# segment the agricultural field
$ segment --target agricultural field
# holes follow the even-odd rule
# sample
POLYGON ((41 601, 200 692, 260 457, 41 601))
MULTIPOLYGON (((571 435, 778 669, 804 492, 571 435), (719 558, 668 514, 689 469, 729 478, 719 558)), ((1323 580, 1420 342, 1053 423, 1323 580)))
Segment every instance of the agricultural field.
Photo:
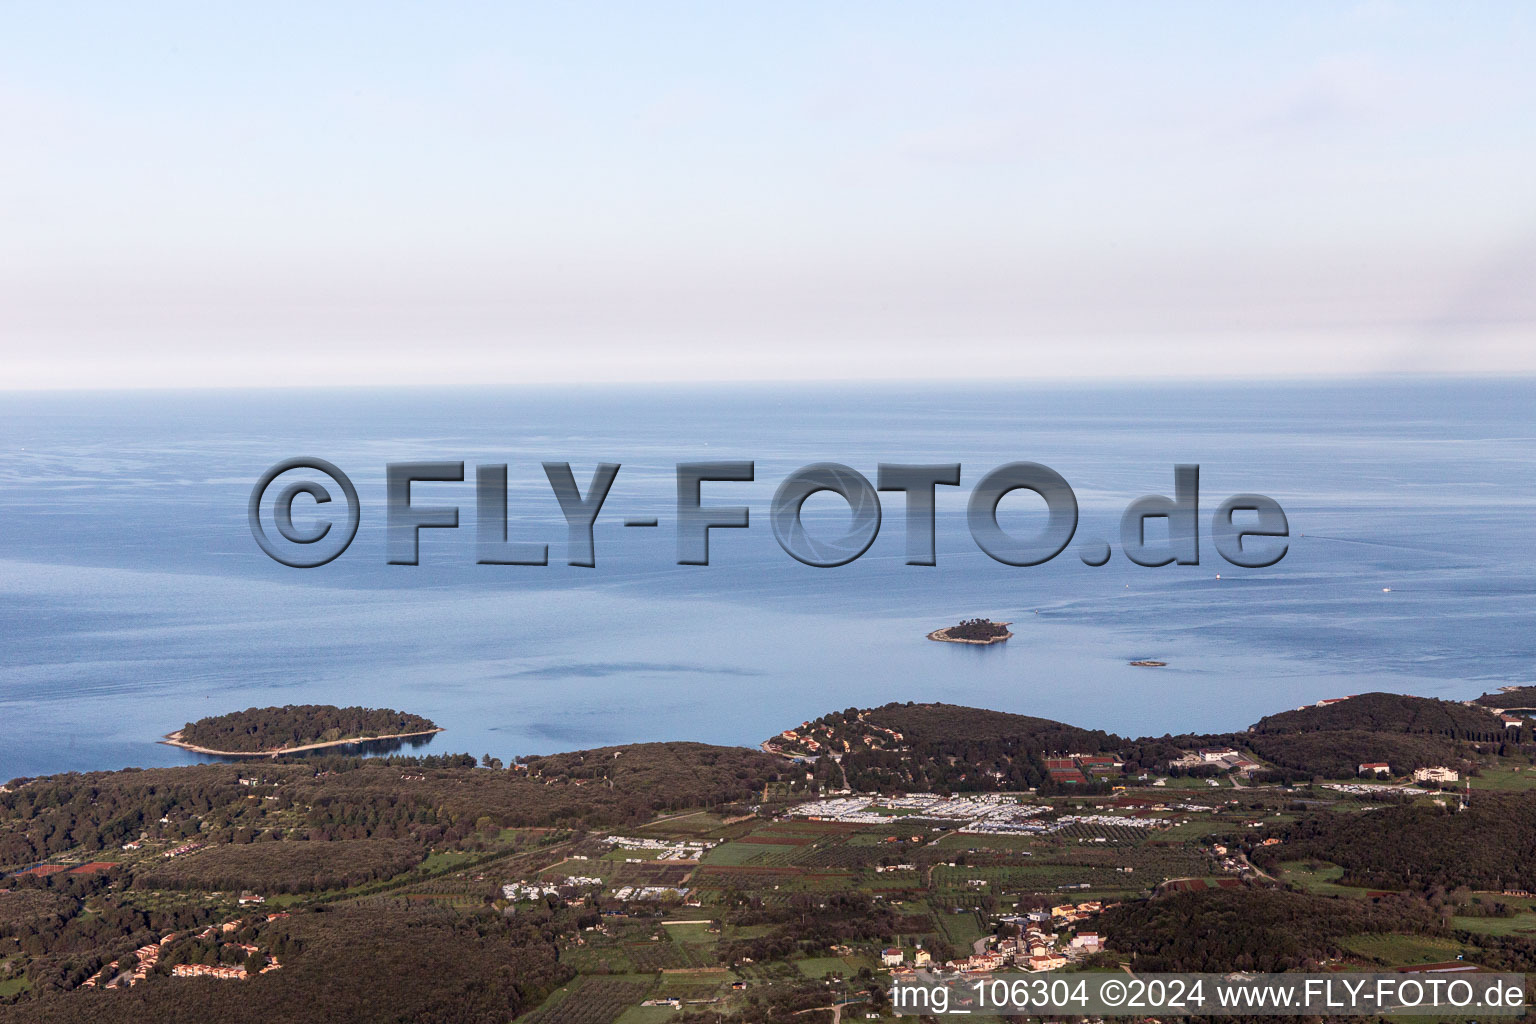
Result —
POLYGON ((884 862, 911 862, 896 855, 896 851, 851 844, 839 844, 802 851, 796 858, 796 862, 808 867, 833 868, 853 870, 857 869, 872 868, 884 862))
POLYGON ((898 829, 878 825, 865 826, 858 832, 848 837, 848 844, 855 846, 904 848, 926 845, 938 837, 951 831, 951 828, 941 828, 936 830, 925 823, 910 823, 898 829))
POLYGON ((677 1018, 678 1010, 668 1006, 649 1006, 635 1005, 624 1011, 617 1019, 616 1024, 665 1024, 677 1018))
POLYGON ((795 982, 803 980, 804 976, 792 963, 784 961, 770 961, 739 966, 733 969, 733 974, 745 981, 753 988, 784 982, 795 982))
POLYGON ((1199 849, 1186 845, 1154 841, 1130 848, 1082 848, 1063 852, 1058 858, 1061 862, 1086 864, 1115 869, 1124 867, 1131 868, 1131 872, 1121 872, 1127 885, 1135 883, 1135 887, 1147 887, 1165 879, 1203 873, 1211 867, 1211 859, 1199 849))
POLYGON ((671 942, 664 937, 656 941, 628 943, 624 950, 637 973, 651 973, 669 970, 715 966, 713 957, 696 947, 671 942))
POLYGON ((1197 892, 1219 888, 1240 889, 1243 885, 1239 879, 1228 876, 1182 878, 1168 881, 1159 888, 1159 893, 1184 892, 1197 892))
POLYGON ((1370 890, 1362 887, 1346 886, 1338 883, 1344 872, 1343 868, 1336 865, 1296 861, 1282 862, 1282 880, 1298 885, 1307 892, 1323 895, 1365 898, 1370 890))
POLYGON ((1147 827, 1131 825, 1115 825, 1096 823, 1073 823, 1052 833, 1051 838, 1092 842, 1100 842, 1118 844, 1132 844, 1144 841, 1155 832, 1147 827))
POLYGON ((1469 781, 1473 790, 1509 792, 1518 792, 1536 789, 1536 767, 1525 765, 1508 765, 1495 768, 1483 768, 1478 775, 1471 776, 1469 781))
POLYGON ((941 890, 979 888, 996 894, 1007 891, 1054 891, 1063 886, 1085 885, 1096 891, 1134 890, 1146 887, 1143 879, 1116 871, 1113 867, 1042 862, 1003 867, 936 867, 933 874, 934 886, 941 890), (973 880, 986 881, 986 886, 971 886, 973 880))
POLYGON ((1456 960, 1466 949, 1453 939, 1442 937, 1396 934, 1353 935, 1338 941, 1341 946, 1352 953, 1388 966, 1407 966, 1456 960))
POLYGON ((762 836, 808 837, 814 839, 828 837, 843 837, 863 831, 864 826, 843 823, 793 818, 768 822, 752 829, 752 834, 762 836))
POLYGON ((654 983, 650 979, 634 980, 611 978, 584 977, 552 995, 543 1006, 519 1019, 521 1024, 614 1024, 624 1012, 644 999, 654 983))
POLYGON ((786 866, 792 862, 799 848, 795 845, 765 844, 748 841, 726 843, 707 852, 701 861, 706 865, 727 867, 757 865, 764 866, 786 866))
POLYGON ((589 935, 584 937, 585 945, 570 945, 562 947, 562 961, 582 974, 629 974, 638 973, 636 966, 629 957, 625 946, 618 942, 596 942, 589 935))
POLYGON ((856 975, 861 966, 868 966, 873 962, 872 958, 813 957, 795 961, 796 968, 807 977, 818 980, 834 975, 846 978, 856 975))
POLYGON ((955 832, 944 835, 932 844, 933 848, 947 851, 954 850, 976 851, 987 850, 1001 852, 1032 851, 1048 844, 1047 838, 1043 836, 980 834, 968 834, 955 832))
POLYGON ((849 888, 854 876, 847 872, 815 871, 792 867, 745 866, 736 867, 704 866, 694 872, 692 884, 701 889, 759 891, 766 896, 770 891, 793 892, 831 891, 849 888))
MULTIPOLYGON (((638 834, 667 836, 693 839, 704 838, 727 828, 724 818, 716 814, 702 811, 696 813, 667 817, 643 826, 637 830, 638 834)), ((750 827, 750 820, 746 824, 750 827)))
POLYGON ((962 913, 953 913, 954 906, 940 904, 934 906, 933 916, 945 938, 958 949, 967 950, 976 939, 989 931, 984 915, 973 909, 961 908, 962 913))
POLYGON ((1500 897, 1473 897, 1477 899, 1495 900, 1509 904, 1517 912, 1508 917, 1456 916, 1452 918, 1452 927, 1486 935, 1506 936, 1519 935, 1529 937, 1536 936, 1536 908, 1531 900, 1511 899, 1500 897))
POLYGON ((1231 833, 1241 828, 1241 823, 1230 820, 1225 820, 1208 815, 1203 815, 1196 817, 1191 817, 1175 824, 1170 828, 1157 834, 1160 839, 1179 840, 1187 841, 1196 840, 1205 836, 1231 833))

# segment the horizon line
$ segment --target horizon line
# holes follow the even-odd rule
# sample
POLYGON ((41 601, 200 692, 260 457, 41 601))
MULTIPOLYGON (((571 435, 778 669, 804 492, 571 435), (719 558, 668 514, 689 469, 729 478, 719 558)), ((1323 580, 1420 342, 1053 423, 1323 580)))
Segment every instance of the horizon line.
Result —
POLYGON ((1273 375, 1035 376, 1000 375, 983 377, 940 376, 844 377, 811 378, 779 377, 658 378, 585 380, 569 376, 486 383, 399 382, 287 383, 231 383, 227 382, 99 385, 41 385, 0 388, 0 395, 126 394, 281 391, 304 392, 340 391, 479 392, 516 391, 543 388, 587 388, 613 390, 654 388, 761 387, 860 388, 915 386, 1045 387, 1122 389, 1130 387, 1269 386, 1331 386, 1372 384, 1404 384, 1448 382, 1536 383, 1536 370, 1513 371, 1387 371, 1368 373, 1330 373, 1273 375))

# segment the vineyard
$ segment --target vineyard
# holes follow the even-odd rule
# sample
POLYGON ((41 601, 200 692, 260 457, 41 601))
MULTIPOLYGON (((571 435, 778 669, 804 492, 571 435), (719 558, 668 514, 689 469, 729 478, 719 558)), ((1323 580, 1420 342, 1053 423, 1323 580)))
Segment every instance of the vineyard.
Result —
POLYGON ((936 888, 961 890, 972 889, 971 880, 984 880, 988 884, 982 889, 997 894, 1007 890, 1051 891, 1067 885, 1086 885, 1096 890, 1124 890, 1142 888, 1142 883, 1135 874, 1128 876, 1107 865, 1102 866, 1053 863, 1032 863, 1023 865, 1000 867, 937 867, 933 873, 936 888))
POLYGON ((730 867, 735 866, 785 866, 791 864, 799 850, 799 845, 759 844, 754 838, 747 841, 730 843, 711 850, 705 859, 705 863, 712 866, 730 867))
POLYGON ((800 868, 743 866, 739 867, 701 867, 692 878, 694 886, 705 889, 726 889, 761 890, 769 888, 804 891, 819 891, 847 889, 855 878, 851 873, 834 871, 812 872, 800 868))
POLYGON ((588 978, 561 998, 559 994, 551 999, 560 999, 522 1018, 522 1024, 611 1024, 630 1007, 643 999, 650 987, 649 983, 608 978, 588 978))
POLYGON ((1090 840, 1102 840, 1108 843, 1119 843, 1132 844, 1144 841, 1156 830, 1142 826, 1125 826, 1094 823, 1073 823, 1053 831, 1052 836, 1071 839, 1090 840))

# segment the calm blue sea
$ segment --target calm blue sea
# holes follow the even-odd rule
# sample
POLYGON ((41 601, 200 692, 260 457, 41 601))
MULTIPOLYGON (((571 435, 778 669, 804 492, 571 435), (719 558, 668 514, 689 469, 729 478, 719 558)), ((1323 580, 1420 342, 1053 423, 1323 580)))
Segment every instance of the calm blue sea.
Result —
MULTIPOLYGON (((192 718, 260 704, 312 702, 393 706, 432 717, 447 730, 426 749, 510 756, 626 741, 688 739, 747 744, 830 709, 900 700, 943 700, 1029 713, 1130 734, 1242 728, 1266 713, 1338 694, 1379 688, 1460 699, 1536 676, 1536 382, 1437 381, 1338 385, 1092 389, 990 386, 410 391, 0 394, 0 777, 178 763, 192 758, 155 740, 192 718), (1118 553, 1104 568, 1085 567, 1071 551, 1044 567, 1008 568, 981 555, 964 527, 965 496, 986 470, 1015 459, 1045 462, 1069 479, 1083 508, 1078 537, 1118 538, 1119 512, 1139 494, 1172 492, 1175 462, 1202 465, 1202 565, 1140 568, 1118 553), (877 462, 962 462, 962 487, 940 489, 937 568, 905 566, 903 504, 890 494, 881 536, 861 560, 838 569, 809 569, 780 551, 766 520, 771 493, 790 469, 813 461, 842 461, 874 478, 877 462), (513 537, 550 542, 551 567, 476 566, 472 483, 418 485, 417 500, 462 506, 460 531, 424 531, 418 568, 384 563, 383 473, 389 460, 509 463, 513 537), (323 569, 285 569, 258 551, 245 522, 248 491, 267 466, 297 454, 323 456, 350 473, 363 497, 362 527, 350 551, 323 569), (707 485, 706 502, 751 506, 752 528, 713 533, 711 567, 676 566, 673 465, 700 459, 755 459, 756 483, 707 485), (1288 558, 1270 569, 1240 570, 1220 560, 1208 542, 1208 515, 1227 494, 1268 493, 1286 508, 1294 535, 1288 558), (596 532, 596 569, 564 566, 564 524, 540 461, 570 461, 583 488, 596 461, 623 463, 596 532), (986 650, 925 641, 926 631, 973 614, 1014 621, 1015 640, 986 650), (657 515, 659 529, 624 529, 623 517, 657 515), (1128 667, 1137 657, 1169 661, 1163 670, 1128 667)), ((1004 501, 1004 524, 1024 532, 1044 515, 1020 494, 1004 501)), ((825 495, 808 504, 812 526, 836 533, 844 513, 825 495)))

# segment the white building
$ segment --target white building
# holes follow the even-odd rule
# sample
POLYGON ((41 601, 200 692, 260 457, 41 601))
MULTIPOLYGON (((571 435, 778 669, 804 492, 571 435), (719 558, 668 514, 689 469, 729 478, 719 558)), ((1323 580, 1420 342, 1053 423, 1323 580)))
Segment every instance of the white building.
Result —
POLYGON ((1415 782, 1453 783, 1459 781, 1459 772, 1443 766, 1421 768, 1415 771, 1413 777, 1415 782))

